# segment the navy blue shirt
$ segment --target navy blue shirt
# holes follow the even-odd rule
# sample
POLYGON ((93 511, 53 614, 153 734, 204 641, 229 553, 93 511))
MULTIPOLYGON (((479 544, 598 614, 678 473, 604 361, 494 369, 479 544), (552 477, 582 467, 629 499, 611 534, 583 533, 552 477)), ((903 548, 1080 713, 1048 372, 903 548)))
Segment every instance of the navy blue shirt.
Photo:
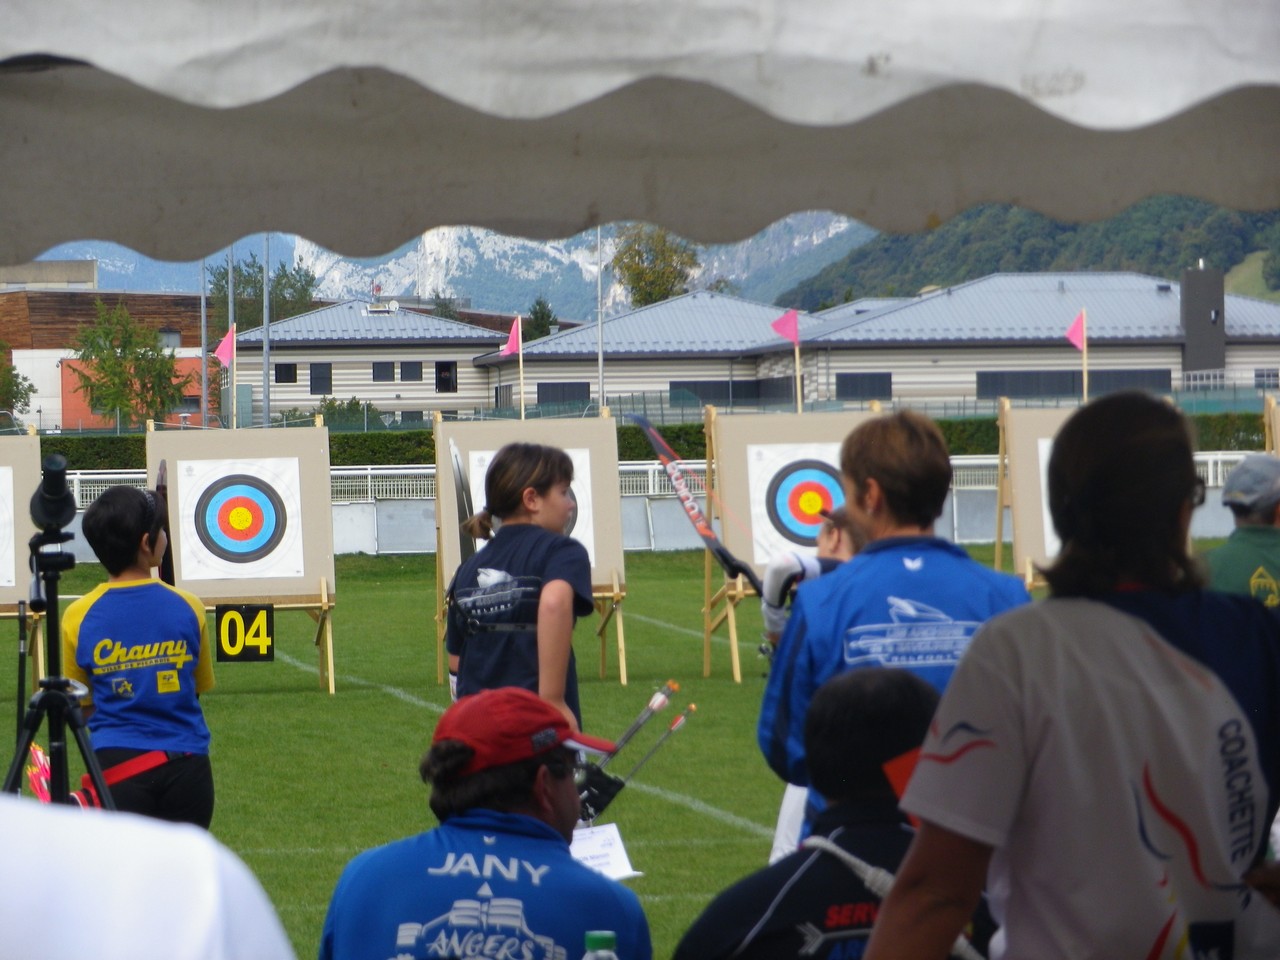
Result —
MULTIPOLYGON (((461 696, 505 686, 517 686, 538 693, 537 611, 543 584, 559 579, 568 582, 574 593, 573 610, 575 619, 593 611, 590 561, 585 547, 571 538, 528 523, 501 525, 492 539, 459 567, 450 586, 446 642, 450 653, 459 656, 457 692, 461 696)), ((576 664, 571 648, 565 687, 565 701, 581 725, 576 664)))

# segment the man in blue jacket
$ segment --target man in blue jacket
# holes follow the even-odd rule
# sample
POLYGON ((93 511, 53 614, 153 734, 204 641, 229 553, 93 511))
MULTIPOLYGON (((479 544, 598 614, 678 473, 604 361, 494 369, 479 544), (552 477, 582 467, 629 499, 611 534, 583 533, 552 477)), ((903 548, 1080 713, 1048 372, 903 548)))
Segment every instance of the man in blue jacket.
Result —
POLYGON ((581 955, 587 930, 615 930, 620 957, 651 960, 649 926, 634 892, 573 859, 568 848, 581 807, 574 774, 578 750, 612 753, 612 743, 572 731, 561 712, 529 690, 501 687, 458 699, 442 716, 419 772, 432 787, 430 806, 441 822, 436 829, 364 852, 348 863, 336 886, 323 929, 320 960, 384 960, 395 958, 492 957, 569 958, 581 955))
POLYGON ((919 413, 904 411, 865 422, 847 436, 841 447, 841 469, 849 515, 867 531, 869 543, 857 556, 827 575, 800 584, 769 675, 758 726, 758 742, 771 769, 790 784, 809 785, 803 738, 804 720, 814 693, 828 679, 843 670, 882 666, 906 668, 942 690, 977 628, 991 616, 1030 601, 1021 581, 974 562, 963 549, 934 535, 934 523, 941 514, 952 476, 949 453, 937 425, 919 413))

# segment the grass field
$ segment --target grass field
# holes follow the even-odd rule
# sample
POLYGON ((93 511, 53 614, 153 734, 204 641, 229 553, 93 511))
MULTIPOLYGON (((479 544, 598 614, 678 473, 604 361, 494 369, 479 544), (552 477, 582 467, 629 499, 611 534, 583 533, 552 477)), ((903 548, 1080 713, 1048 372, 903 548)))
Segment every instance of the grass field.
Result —
MULTIPOLYGON (((203 699, 213 741, 217 798, 213 832, 255 870, 276 905, 300 958, 315 957, 325 909, 335 880, 348 859, 361 850, 435 825, 416 766, 449 695, 435 678, 435 557, 419 555, 402 557, 339 556, 334 621, 337 694, 331 698, 319 688, 313 621, 301 612, 278 612, 274 664, 216 664, 217 687, 203 699)), ((587 730, 616 738, 664 681, 674 678, 682 685, 672 707, 654 719, 618 757, 613 772, 626 773, 645 753, 685 703, 699 706, 687 725, 655 754, 602 818, 617 823, 634 867, 644 875, 627 883, 640 896, 652 927, 656 958, 669 956, 683 931, 713 895, 732 881, 765 864, 782 785, 768 772, 754 742, 765 663, 754 653, 762 625, 755 601, 738 607, 743 683, 733 684, 724 627, 713 643, 711 677, 702 677, 703 553, 627 554, 627 598, 623 605, 629 685, 620 686, 612 631, 609 639, 607 677, 599 679, 594 620, 580 622, 575 638, 587 730)), ((0 657, 0 716, 16 717, 16 627, 10 657, 0 657)), ((66 574, 60 588, 64 598, 83 592, 102 578, 101 567, 87 563, 66 574)), ((971 550, 981 562, 991 563, 991 546, 971 550)))
MULTIPOLYGON (((213 832, 246 860, 266 886, 301 958, 314 957, 329 896, 342 866, 358 851, 435 825, 415 769, 449 693, 435 678, 434 555, 402 557, 339 556, 334 621, 337 694, 331 698, 319 688, 313 621, 302 612, 278 612, 274 664, 216 664, 217 687, 202 699, 211 730, 217 795, 213 832)), ((682 931, 717 890, 766 861, 781 785, 765 767, 753 742, 764 664, 754 653, 761 627, 756 603, 739 608, 744 682, 733 684, 724 630, 714 644, 712 677, 702 678, 701 614, 704 560, 701 553, 627 555, 627 598, 623 605, 629 685, 620 687, 612 631, 609 638, 607 678, 598 677, 599 649, 590 621, 581 621, 575 636, 585 722, 590 731, 615 738, 633 720, 655 689, 671 677, 682 685, 678 697, 618 756, 613 772, 629 772, 687 701, 699 706, 686 726, 667 741, 611 806, 602 820, 617 822, 634 867, 645 875, 627 882, 641 896, 653 930, 656 956, 668 957, 682 931)), ((16 626, 9 657, 0 657, 0 715, 16 718, 16 626)), ((85 563, 67 574, 60 585, 63 598, 81 593, 103 578, 100 566, 85 563)))

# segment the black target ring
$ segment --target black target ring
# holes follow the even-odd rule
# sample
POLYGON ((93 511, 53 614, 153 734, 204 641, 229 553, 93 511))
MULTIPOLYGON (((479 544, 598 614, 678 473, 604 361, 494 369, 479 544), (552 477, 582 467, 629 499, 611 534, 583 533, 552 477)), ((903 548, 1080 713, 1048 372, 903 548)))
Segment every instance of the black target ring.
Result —
POLYGON ((803 459, 788 464, 778 470, 770 480, 766 493, 766 510, 769 521, 777 532, 790 542, 807 547, 814 547, 823 522, 821 511, 829 511, 844 504, 844 495, 839 473, 827 463, 813 459, 803 459))
POLYGON ((234 563, 250 563, 268 557, 281 542, 286 531, 287 517, 283 499, 270 484, 257 477, 240 474, 221 478, 208 486, 198 498, 195 511, 196 534, 202 545, 218 558, 234 563))

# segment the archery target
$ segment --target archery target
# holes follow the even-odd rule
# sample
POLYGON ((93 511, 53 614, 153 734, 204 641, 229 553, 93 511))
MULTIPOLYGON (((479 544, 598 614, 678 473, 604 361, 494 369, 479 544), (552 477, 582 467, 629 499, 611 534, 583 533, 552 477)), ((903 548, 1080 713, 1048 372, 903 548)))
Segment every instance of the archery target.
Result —
MULTIPOLYGON (((588 553, 591 564, 595 565, 595 536, 593 523, 590 450, 586 448, 565 448, 573 464, 574 480, 569 489, 569 495, 574 504, 564 533, 583 544, 588 553)), ((497 450, 470 450, 468 457, 468 483, 473 503, 482 506, 486 503, 484 488, 485 475, 497 450)))
POLYGON ((16 587, 16 579, 14 507, 14 489, 13 468, 9 466, 0 466, 0 587, 16 587))
POLYGON ((287 527, 287 517, 282 499, 271 486, 251 476, 241 474, 224 478, 209 485, 197 501, 195 515, 196 532, 201 542, 216 556, 234 563, 248 563, 269 556, 282 540, 287 527))
POLYGON ((297 458, 266 458, 251 460, 220 460, 178 461, 177 468, 179 500, 178 509, 181 534, 178 548, 183 580, 300 577, 304 569, 299 470, 297 458))
POLYGON ((823 522, 820 512, 844 505, 844 494, 839 472, 834 466, 839 454, 839 443, 810 443, 806 444, 747 444, 748 489, 750 497, 754 564, 765 564, 785 551, 811 553, 816 549, 817 537, 823 522))

